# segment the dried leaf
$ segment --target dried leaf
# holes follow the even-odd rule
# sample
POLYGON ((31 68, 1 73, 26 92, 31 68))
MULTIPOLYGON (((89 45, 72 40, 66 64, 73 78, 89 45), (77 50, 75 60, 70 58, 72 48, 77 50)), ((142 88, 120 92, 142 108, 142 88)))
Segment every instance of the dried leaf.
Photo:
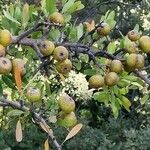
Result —
POLYGON ((68 140, 75 136, 81 129, 83 126, 81 123, 79 124, 78 124, 72 128, 70 132, 68 134, 66 138, 63 143, 68 140))
POLYGON ((16 125, 16 140, 17 142, 21 142, 23 138, 22 131, 21 123, 19 119, 16 125))
POLYGON ((44 150, 49 150, 49 144, 48 139, 47 139, 44 144, 44 150))
POLYGON ((40 125, 43 130, 47 133, 49 134, 53 134, 52 128, 51 130, 50 127, 46 124, 42 124, 44 123, 40 122, 40 125))
POLYGON ((21 92, 22 86, 21 71, 21 68, 17 66, 15 67, 14 68, 14 74, 16 85, 18 89, 19 92, 21 92))

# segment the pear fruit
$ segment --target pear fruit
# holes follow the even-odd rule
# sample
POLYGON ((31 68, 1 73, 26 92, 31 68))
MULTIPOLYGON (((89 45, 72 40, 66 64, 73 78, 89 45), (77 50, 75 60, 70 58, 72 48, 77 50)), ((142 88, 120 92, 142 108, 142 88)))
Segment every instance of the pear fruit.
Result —
POLYGON ((55 46, 53 42, 47 40, 45 41, 44 42, 41 46, 40 49, 41 54, 44 56, 50 56, 53 52, 55 48, 55 46))
POLYGON ((58 125, 62 126, 66 128, 70 128, 74 127, 77 123, 77 119, 75 113, 73 112, 68 113, 70 114, 66 114, 62 112, 61 113, 58 117, 57 120, 58 125))
POLYGON ((13 67, 13 71, 14 70, 16 66, 18 69, 18 66, 21 70, 21 75, 24 75, 26 73, 25 62, 24 60, 19 58, 16 58, 12 60, 13 67))
POLYGON ((8 58, 0 57, 0 74, 7 74, 11 72, 12 68, 12 64, 10 60, 8 58))
POLYGON ((144 66, 145 59, 144 61, 144 56, 140 54, 137 55, 137 59, 136 68, 138 69, 142 69, 144 66))
POLYGON ((135 30, 130 30, 132 31, 129 31, 127 35, 128 37, 131 41, 135 41, 139 40, 140 36, 139 32, 135 30))
POLYGON ((105 81, 104 83, 104 77, 100 76, 102 75, 97 74, 92 76, 91 76, 88 81, 89 83, 89 87, 92 88, 93 88, 97 89, 103 86, 104 86, 105 81))
POLYGON ((126 59, 126 63, 129 68, 131 68, 135 69, 136 68, 137 60, 137 54, 131 54, 127 56, 126 59))
POLYGON ((142 36, 139 40, 139 46, 141 50, 145 53, 150 53, 150 37, 148 36, 142 36))
POLYGON ((108 72, 110 73, 106 74, 104 80, 105 78, 105 84, 111 87, 112 86, 116 85, 117 84, 119 80, 119 75, 118 77, 117 73, 113 72, 108 72))
POLYGON ((28 87, 26 91, 26 99, 27 97, 28 101, 33 102, 37 102, 41 101, 42 97, 41 90, 35 87, 28 87))
POLYGON ((136 43, 132 42, 129 42, 129 44, 128 42, 126 46, 125 44, 125 49, 129 54, 134 53, 138 53, 138 45, 137 47, 136 43))
POLYGON ((62 61, 68 58, 69 53, 67 49, 63 46, 59 46, 55 48, 53 54, 54 59, 58 61, 62 61))
POLYGON ((109 25, 110 24, 104 23, 103 22, 99 28, 98 26, 97 33, 102 36, 106 36, 110 33, 111 29, 109 25))
POLYGON ((59 24, 63 25, 65 20, 64 19, 63 15, 62 14, 58 12, 56 12, 52 13, 49 17, 50 21, 54 22, 55 23, 59 23, 59 24))
POLYGON ((65 94, 63 94, 63 95, 59 97, 58 104, 61 110, 66 113, 69 113, 75 110, 75 102, 69 95, 65 94))
POLYGON ((72 68, 72 64, 70 60, 68 59, 65 60, 61 62, 57 62, 56 64, 56 68, 58 72, 62 74, 66 74, 69 73, 72 68))
POLYGON ((11 33, 7 30, 0 30, 0 44, 4 46, 5 47, 10 45, 12 41, 12 37, 11 33))
POLYGON ((5 47, 4 46, 0 44, 0 57, 4 57, 6 52, 5 51, 5 47))
POLYGON ((121 73, 123 69, 123 66, 120 60, 113 60, 110 65, 110 71, 112 72, 121 73))

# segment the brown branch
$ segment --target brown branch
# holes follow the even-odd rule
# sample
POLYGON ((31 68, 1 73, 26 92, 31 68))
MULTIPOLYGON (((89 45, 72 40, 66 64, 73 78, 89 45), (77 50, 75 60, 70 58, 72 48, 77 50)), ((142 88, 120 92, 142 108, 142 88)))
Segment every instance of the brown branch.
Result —
POLYGON ((134 73, 143 80, 150 86, 150 79, 149 79, 139 71, 138 70, 134 70, 134 73))
MULTIPOLYGON (((23 112, 28 112, 32 113, 36 120, 37 119, 39 121, 38 123, 37 121, 38 125, 40 121, 41 125, 42 123, 44 127, 47 126, 48 126, 44 119, 39 114, 35 112, 33 112, 27 107, 23 105, 23 107, 20 103, 13 101, 12 101, 5 99, 0 99, 0 106, 5 107, 7 106, 10 107, 20 110, 25 111, 23 112)), ((61 147, 57 141, 52 133, 48 132, 45 132, 49 134, 48 135, 53 142, 55 146, 57 149, 57 150, 61 150, 61 147)))

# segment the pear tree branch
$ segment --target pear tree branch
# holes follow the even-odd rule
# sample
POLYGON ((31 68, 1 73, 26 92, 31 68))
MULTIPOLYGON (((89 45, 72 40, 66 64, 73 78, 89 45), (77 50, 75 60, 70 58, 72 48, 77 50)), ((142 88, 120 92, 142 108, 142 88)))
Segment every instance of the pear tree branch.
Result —
POLYGON ((57 149, 57 150, 61 150, 62 149, 60 144, 58 143, 53 134, 49 132, 49 130, 47 128, 48 126, 46 122, 42 116, 41 118, 41 115, 37 113, 32 111, 27 107, 25 105, 21 105, 20 103, 15 101, 11 101, 7 99, 3 98, 1 98, 0 101, 0 106, 5 107, 11 107, 15 109, 21 110, 25 112, 29 112, 32 113, 35 119, 35 121, 37 124, 41 123, 45 128, 47 131, 48 132, 44 131, 48 134, 48 137, 52 140, 54 144, 57 149))

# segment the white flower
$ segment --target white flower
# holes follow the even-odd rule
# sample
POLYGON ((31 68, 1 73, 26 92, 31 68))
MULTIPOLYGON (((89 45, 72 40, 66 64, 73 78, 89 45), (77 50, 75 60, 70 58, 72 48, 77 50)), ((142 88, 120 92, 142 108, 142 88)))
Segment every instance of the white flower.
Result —
POLYGON ((91 98, 93 93, 93 90, 89 90, 88 84, 89 86, 89 84, 86 79, 86 75, 82 74, 83 73, 78 73, 78 75, 75 71, 71 71, 69 74, 68 78, 67 78, 63 81, 61 82, 63 87, 62 89, 62 93, 66 93, 65 92, 75 97, 77 101, 78 100, 86 100, 91 98))

